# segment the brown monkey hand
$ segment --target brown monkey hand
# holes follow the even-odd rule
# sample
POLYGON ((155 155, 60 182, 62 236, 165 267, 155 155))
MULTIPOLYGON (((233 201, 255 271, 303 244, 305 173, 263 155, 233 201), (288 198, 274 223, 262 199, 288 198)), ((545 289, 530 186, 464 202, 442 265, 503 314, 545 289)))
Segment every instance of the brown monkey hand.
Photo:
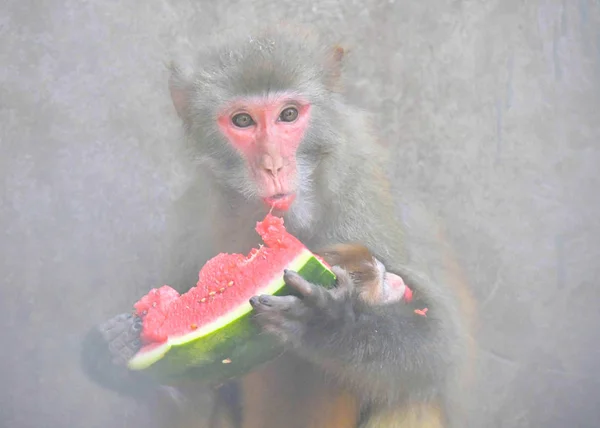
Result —
POLYGON ((263 295, 251 297, 250 303, 254 309, 256 322, 261 326, 264 331, 276 336, 285 344, 294 348, 301 348, 307 345, 306 341, 315 336, 323 336, 325 331, 338 332, 338 326, 350 324, 357 318, 350 297, 354 295, 354 282, 346 271, 336 266, 332 268, 337 278, 337 284, 336 288, 329 290, 306 280, 294 271, 284 271, 284 282, 297 293, 300 297, 290 295, 286 296, 263 295))

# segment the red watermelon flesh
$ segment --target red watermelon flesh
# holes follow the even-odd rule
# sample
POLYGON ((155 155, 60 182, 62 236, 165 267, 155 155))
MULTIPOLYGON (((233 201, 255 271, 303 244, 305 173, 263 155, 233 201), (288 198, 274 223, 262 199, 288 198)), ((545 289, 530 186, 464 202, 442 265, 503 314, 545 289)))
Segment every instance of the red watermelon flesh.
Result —
POLYGON ((221 253, 207 262, 200 271, 197 285, 182 295, 167 285, 151 291, 134 305, 138 315, 144 320, 141 338, 144 345, 140 352, 145 352, 172 338, 188 334, 210 323, 249 300, 264 285, 265 279, 283 275, 283 269, 303 251, 307 251, 305 246, 296 238, 286 231, 281 218, 268 214, 264 220, 257 223, 256 230, 266 245, 251 250, 249 255, 221 253))

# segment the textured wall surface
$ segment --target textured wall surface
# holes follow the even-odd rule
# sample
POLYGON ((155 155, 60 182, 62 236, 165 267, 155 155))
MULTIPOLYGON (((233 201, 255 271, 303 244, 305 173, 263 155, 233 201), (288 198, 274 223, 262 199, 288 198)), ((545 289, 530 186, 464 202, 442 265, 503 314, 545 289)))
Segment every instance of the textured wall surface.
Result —
POLYGON ((599 273, 600 234, 600 125, 600 2, 596 0, 430 0, 426 3, 406 0, 234 1, 133 0, 118 2, 4 0, 0 9, 0 375, 0 427, 117 427, 145 423, 143 410, 92 385, 81 374, 77 365, 80 337, 94 322, 122 311, 151 286, 168 281, 161 270, 166 211, 187 175, 170 149, 179 137, 179 125, 168 98, 163 61, 175 27, 188 25, 208 35, 216 24, 235 25, 237 20, 260 21, 292 19, 313 23, 341 36, 352 47, 350 96, 374 113, 384 141, 394 153, 397 186, 419 192, 429 209, 444 219, 481 306, 482 379, 474 421, 479 427, 596 427, 600 421, 599 273))

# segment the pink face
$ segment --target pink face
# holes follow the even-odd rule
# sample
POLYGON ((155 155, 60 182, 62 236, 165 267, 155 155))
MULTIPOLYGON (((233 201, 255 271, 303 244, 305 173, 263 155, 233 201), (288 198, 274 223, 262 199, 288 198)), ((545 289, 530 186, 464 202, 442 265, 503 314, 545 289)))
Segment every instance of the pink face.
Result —
POLYGON ((383 303, 394 302, 399 301, 406 297, 405 293, 406 291, 406 286, 404 282, 401 277, 395 274, 388 272, 386 272, 384 276, 384 280, 387 286, 387 292, 383 299, 383 303))
POLYGON ((221 131, 234 148, 242 154, 257 185, 261 197, 267 205, 284 211, 288 210, 295 198, 297 166, 296 157, 298 148, 305 134, 309 122, 311 105, 294 94, 284 93, 275 96, 244 98, 236 100, 219 113, 218 122, 221 131))

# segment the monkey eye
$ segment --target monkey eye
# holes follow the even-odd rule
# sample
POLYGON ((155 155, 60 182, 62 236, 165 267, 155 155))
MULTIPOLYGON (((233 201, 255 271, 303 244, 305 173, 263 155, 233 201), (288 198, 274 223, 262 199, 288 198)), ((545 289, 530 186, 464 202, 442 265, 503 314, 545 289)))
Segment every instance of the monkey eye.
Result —
POLYGON ((298 110, 294 107, 289 107, 285 109, 280 113, 279 119, 284 122, 293 122, 298 116, 298 110))
POLYGON ((254 122, 252 118, 249 114, 245 113, 240 113, 233 116, 232 119, 233 124, 241 128, 249 127, 250 126, 254 124, 254 122))

